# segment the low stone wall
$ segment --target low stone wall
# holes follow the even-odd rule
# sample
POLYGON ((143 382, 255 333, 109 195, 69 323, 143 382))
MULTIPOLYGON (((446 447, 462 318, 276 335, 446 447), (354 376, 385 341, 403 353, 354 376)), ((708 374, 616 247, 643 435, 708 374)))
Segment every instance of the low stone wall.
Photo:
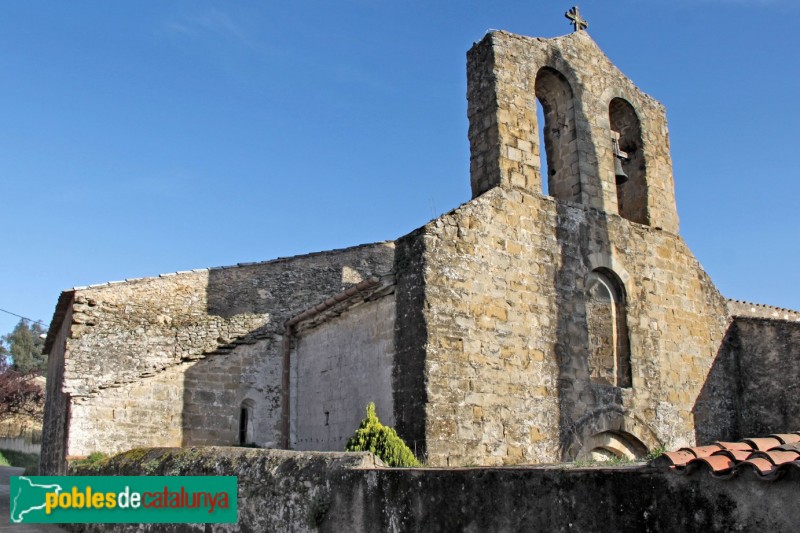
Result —
POLYGON ((19 416, 0 422, 0 449, 16 451, 26 453, 39 454, 41 448, 42 430, 41 421, 37 421, 32 418, 19 416))
POLYGON ((28 439, 24 437, 18 437, 14 438, 4 437, 0 439, 0 449, 9 450, 31 454, 39 454, 41 450, 41 443, 33 443, 28 439))
POLYGON ((728 480, 715 479, 700 472, 685 476, 640 465, 610 468, 518 467, 442 469, 390 469, 379 466, 370 454, 305 452, 210 447, 204 448, 135 450, 78 472, 83 475, 237 475, 239 483, 239 523, 235 525, 72 525, 72 531, 269 531, 294 532, 453 531, 486 532, 500 531, 597 532, 689 531, 720 532, 767 530, 793 531, 800 521, 799 469, 793 469, 785 478, 768 483, 747 475, 728 480))

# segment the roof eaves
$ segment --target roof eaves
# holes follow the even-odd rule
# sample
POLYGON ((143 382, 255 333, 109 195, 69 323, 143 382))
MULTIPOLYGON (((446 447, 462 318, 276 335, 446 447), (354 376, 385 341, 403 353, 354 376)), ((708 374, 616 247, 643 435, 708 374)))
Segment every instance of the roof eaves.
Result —
POLYGON ((51 352, 62 323, 68 311, 71 308, 76 288, 62 292, 59 297, 47 334, 43 349, 43 354, 48 354, 51 352))

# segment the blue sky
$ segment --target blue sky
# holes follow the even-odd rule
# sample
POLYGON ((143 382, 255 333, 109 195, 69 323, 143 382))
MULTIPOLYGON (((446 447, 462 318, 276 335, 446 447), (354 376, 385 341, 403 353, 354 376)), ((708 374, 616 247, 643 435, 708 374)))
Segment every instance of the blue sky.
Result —
MULTIPOLYGON (((543 38, 570 32, 564 13, 572 4, 548 1, 391 1, 214 2, 194 1, 3 2, 0 6, 0 118, 0 219, 3 229, 0 268, 0 308, 49 322, 60 291, 69 287, 188 269, 255 261, 399 237, 469 199, 465 53, 490 27, 543 38)), ((800 5, 794 0, 596 0, 579 3, 595 42, 638 86, 665 104, 669 121, 681 234, 725 296, 800 309, 798 230, 800 87, 800 5)), ((10 331, 18 319, 0 313, 0 334, 10 331)))

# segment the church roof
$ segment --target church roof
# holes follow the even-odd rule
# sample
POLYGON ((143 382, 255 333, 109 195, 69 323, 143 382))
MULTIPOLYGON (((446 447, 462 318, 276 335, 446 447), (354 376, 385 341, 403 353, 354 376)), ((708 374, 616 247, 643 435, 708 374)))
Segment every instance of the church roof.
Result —
POLYGON ((83 286, 76 286, 65 290, 61 293, 54 312, 43 348, 43 353, 49 354, 55 342, 59 327, 72 303, 73 298, 76 292, 91 289, 97 289, 119 285, 189 274, 232 269, 285 262, 296 259, 305 258, 343 252, 371 246, 393 244, 393 240, 385 240, 376 242, 356 245, 348 247, 333 249, 271 259, 263 261, 238 263, 234 265, 212 267, 166 273, 153 276, 126 279, 83 286))
POLYGON ((759 479, 767 481, 778 479, 793 469, 800 473, 800 431, 792 433, 776 434, 761 438, 750 438, 735 442, 716 442, 710 445, 686 448, 664 453, 650 463, 655 467, 666 467, 678 474, 691 474, 698 471, 705 471, 715 478, 729 478, 739 475, 754 475, 759 479))

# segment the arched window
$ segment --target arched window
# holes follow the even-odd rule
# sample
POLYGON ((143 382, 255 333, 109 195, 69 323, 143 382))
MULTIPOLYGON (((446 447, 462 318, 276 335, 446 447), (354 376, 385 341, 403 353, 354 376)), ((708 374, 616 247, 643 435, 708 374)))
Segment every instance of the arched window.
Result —
POLYGON ((622 98, 614 98, 609 105, 609 114, 612 138, 618 143, 614 156, 619 161, 628 181, 617 180, 617 191, 618 211, 619 215, 631 221, 643 224, 649 224, 649 218, 647 201, 648 195, 646 172, 640 121, 632 105, 622 98))
POLYGON ((632 434, 622 431, 604 431, 590 437, 584 441, 583 447, 576 457, 576 460, 589 460, 601 462, 617 459, 625 459, 633 461, 644 459, 648 451, 646 446, 632 434))
POLYGON ((542 129, 546 159, 547 178, 543 177, 547 184, 546 189, 550 195, 558 199, 579 202, 581 191, 578 164, 577 133, 572 89, 564 76, 552 68, 544 67, 537 73, 535 84, 535 94, 542 107, 545 123, 538 126, 542 129))
POLYGON ((244 400, 240 406, 239 421, 239 430, 238 439, 239 445, 244 445, 253 443, 252 416, 254 404, 252 400, 244 400))
POLYGON ((591 382, 621 387, 631 387, 630 351, 626 315, 625 292, 622 284, 614 273, 606 269, 596 269, 588 275, 586 285, 586 304, 589 350, 588 364, 591 382))

